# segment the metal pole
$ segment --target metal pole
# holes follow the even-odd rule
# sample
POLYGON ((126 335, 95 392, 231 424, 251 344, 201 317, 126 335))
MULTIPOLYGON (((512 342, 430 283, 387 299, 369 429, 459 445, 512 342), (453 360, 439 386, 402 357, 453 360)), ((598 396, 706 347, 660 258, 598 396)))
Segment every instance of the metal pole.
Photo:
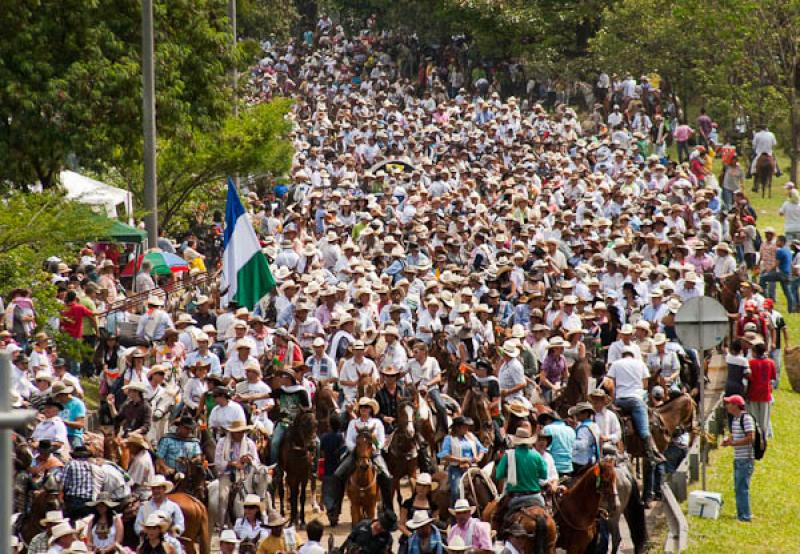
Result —
POLYGON ((153 19, 153 0, 142 0, 142 69, 143 91, 143 122, 144 144, 144 192, 145 208, 148 212, 145 219, 149 245, 151 248, 157 246, 158 230, 158 216, 156 150, 156 125, 154 80, 154 42, 153 19))
MULTIPOLYGON (((237 7, 236 0, 228 0, 228 16, 231 22, 232 44, 232 49, 235 50, 238 41, 237 38, 237 7)), ((232 88, 233 113, 234 117, 238 116, 238 70, 234 61, 231 74, 232 88)), ((233 177, 237 190, 241 189, 240 188, 239 174, 236 172, 233 177)))
MULTIPOLYGON (((9 428, 2 428, 0 432, 0 482, 3 488, 0 498, 0 550, 10 553, 11 518, 13 514, 12 499, 13 484, 12 467, 13 451, 11 443, 11 432, 9 428)), ((11 356, 3 351, 0 355, 0 413, 9 412, 11 408, 9 395, 11 387, 11 356)))
MULTIPOLYGON (((705 351, 700 349, 699 354, 698 366, 701 368, 699 379, 699 397, 698 415, 701 425, 701 434, 705 427, 704 407, 705 393, 705 380, 706 374, 705 351)), ((702 447, 700 453, 701 485, 702 490, 706 490, 706 464, 705 460, 707 453, 707 445, 703 445, 703 435, 700 437, 702 447)), ((703 344, 703 325, 698 325, 698 345, 703 344)), ((701 301, 698 306, 698 321, 703 322, 703 302, 701 301)))

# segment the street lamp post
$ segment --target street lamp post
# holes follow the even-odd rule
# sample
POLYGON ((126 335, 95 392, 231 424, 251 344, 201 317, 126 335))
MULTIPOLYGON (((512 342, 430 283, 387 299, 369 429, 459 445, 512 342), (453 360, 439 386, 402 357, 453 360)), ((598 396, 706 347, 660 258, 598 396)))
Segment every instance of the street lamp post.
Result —
POLYGON ((156 141, 156 125, 154 80, 154 49, 153 0, 142 0, 142 65, 143 99, 144 168, 144 197, 147 214, 145 220, 150 248, 157 246, 158 230, 158 219, 156 141))

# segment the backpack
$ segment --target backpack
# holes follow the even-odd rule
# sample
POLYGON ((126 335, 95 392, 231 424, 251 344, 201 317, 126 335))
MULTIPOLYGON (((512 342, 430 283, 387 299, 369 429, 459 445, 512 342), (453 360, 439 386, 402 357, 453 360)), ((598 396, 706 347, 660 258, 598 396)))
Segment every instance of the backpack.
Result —
POLYGON ((753 245, 756 252, 759 252, 761 248, 762 244, 762 238, 759 230, 757 228, 756 231, 755 236, 753 240, 753 245))
POLYGON ((744 432, 744 419, 745 415, 750 415, 754 426, 754 440, 752 444, 754 455, 754 459, 759 460, 763 459, 767 446, 767 440, 763 431, 753 416, 749 414, 743 413, 740 418, 740 425, 744 432))

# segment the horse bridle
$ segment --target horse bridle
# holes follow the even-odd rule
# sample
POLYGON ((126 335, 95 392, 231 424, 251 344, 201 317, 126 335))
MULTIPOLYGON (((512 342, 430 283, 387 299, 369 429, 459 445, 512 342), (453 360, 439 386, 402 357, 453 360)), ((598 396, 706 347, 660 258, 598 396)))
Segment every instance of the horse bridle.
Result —
MULTIPOLYGON (((561 509, 560 505, 561 503, 556 496, 553 500, 553 505, 557 514, 559 514, 566 525, 572 529, 578 531, 586 531, 595 525, 595 520, 591 519, 589 524, 584 527, 579 526, 570 521, 566 516, 565 512, 561 509)), ((610 491, 605 491, 606 487, 610 484, 609 480, 603 479, 602 474, 602 470, 599 464, 597 466, 599 474, 597 473, 595 490, 600 491, 600 499, 613 493, 613 486, 610 491)), ((605 519, 608 517, 608 511, 601 506, 598 509, 598 515, 605 519)))

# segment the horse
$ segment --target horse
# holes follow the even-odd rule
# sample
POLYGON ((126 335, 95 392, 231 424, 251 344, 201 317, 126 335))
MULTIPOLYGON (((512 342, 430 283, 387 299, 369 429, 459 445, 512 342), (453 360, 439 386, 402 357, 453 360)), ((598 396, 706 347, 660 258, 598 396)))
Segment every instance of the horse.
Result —
POLYGON ((466 470, 459 481, 459 496, 467 499, 471 505, 476 506, 477 512, 484 521, 492 521, 492 516, 496 508, 499 497, 497 489, 491 478, 486 472, 493 472, 494 464, 483 469, 472 467, 466 470))
POLYGON ((612 542, 612 554, 617 554, 621 540, 621 536, 619 524, 621 516, 624 515, 630 531, 635 554, 643 553, 647 539, 647 531, 645 513, 645 508, 633 470, 630 464, 627 460, 622 463, 616 463, 616 479, 618 503, 616 509, 609 512, 608 519, 608 524, 612 542))
POLYGON ((199 456, 192 459, 182 457, 177 460, 178 464, 186 470, 182 474, 177 475, 174 491, 188 494, 196 498, 205 504, 209 504, 209 492, 206 479, 206 471, 204 463, 199 456))
POLYGON ((371 520, 375 517, 378 494, 377 478, 378 472, 372 461, 374 450, 372 435, 368 428, 358 432, 354 451, 355 463, 355 470, 348 480, 347 487, 347 494, 351 504, 351 524, 354 528, 357 523, 365 519, 371 520))
POLYGON ((429 452, 423 453, 418 461, 423 471, 435 471, 435 464, 431 461, 436 459, 437 452, 436 448, 438 431, 435 415, 427 399, 412 387, 410 397, 412 406, 414 410, 414 427, 418 437, 421 437, 428 446, 429 452), (427 461, 432 467, 425 467, 427 461))
POLYGON ((555 554, 558 535, 558 530, 554 519, 545 509, 535 506, 531 506, 518 510, 509 516, 509 523, 519 523, 525 529, 526 533, 524 538, 525 542, 524 552, 532 554, 555 554))
POLYGON ((569 408, 580 402, 587 400, 589 379, 591 372, 591 365, 585 357, 576 361, 569 373, 567 384, 554 399, 552 405, 553 409, 563 418, 567 418, 569 408))
MULTIPOLYGON (((244 515, 243 503, 247 494, 257 494, 263 501, 265 506, 272 506, 272 500, 269 490, 272 483, 272 473, 275 467, 262 465, 257 468, 248 465, 244 470, 236 470, 236 480, 232 485, 229 493, 226 513, 232 524, 244 515)), ((219 495, 219 480, 216 479, 207 484, 208 496, 209 520, 216 522, 220 516, 219 495)))
POLYGON ((330 385, 318 388, 314 403, 315 405, 315 416, 318 423, 318 431, 320 435, 324 434, 330 431, 329 422, 331 416, 337 414, 339 410, 337 402, 337 393, 330 385))
POLYGON ((357 390, 357 397, 360 398, 366 397, 373 398, 377 392, 378 388, 376 383, 369 374, 359 375, 357 390))
POLYGON ((167 433, 170 420, 170 416, 176 404, 177 395, 179 391, 177 386, 170 384, 158 391, 153 398, 149 400, 152 412, 152 422, 146 437, 151 445, 157 445, 162 437, 167 433))
POLYGON ((596 521, 601 507, 608 513, 616 509, 616 468, 613 460, 605 459, 585 470, 562 496, 554 500, 554 517, 560 531, 556 546, 563 549, 569 554, 583 554, 596 535, 596 521))
POLYGON ((131 495, 121 506, 121 511, 123 526, 123 536, 120 541, 121 546, 126 547, 135 552, 140 542, 140 538, 135 531, 135 522, 141 503, 141 501, 137 495, 131 495))
MULTIPOLYGON (((693 421, 696 404, 689 393, 683 393, 678 396, 667 401, 658 407, 649 409, 649 427, 655 446, 660 452, 664 452, 669 444, 673 433, 679 426, 693 429, 693 421)), ((631 457, 636 458, 645 457, 646 449, 634 427, 632 417, 622 415, 621 420, 623 427, 625 449, 631 457)))
POLYGON ((124 446, 124 442, 122 438, 114 433, 113 427, 108 426, 102 428, 102 438, 103 458, 112 461, 127 471, 130 460, 128 449, 124 446))
POLYGON ((467 392, 464 400, 463 415, 472 419, 473 423, 472 431, 487 449, 487 454, 482 458, 484 465, 494 459, 495 449, 495 435, 494 422, 491 413, 490 402, 486 394, 480 389, 474 387, 467 392))
POLYGON ((442 373, 445 377, 447 388, 447 393, 456 400, 459 404, 462 402, 467 390, 468 386, 465 378, 463 383, 459 382, 460 369, 454 357, 447 349, 447 335, 443 330, 434 332, 429 353, 431 357, 435 358, 439 364, 442 373))
POLYGON ((756 162, 755 171, 753 177, 753 192, 758 192, 761 186, 762 198, 768 193, 769 198, 771 198, 771 191, 772 181, 775 169, 774 169, 772 157, 768 154, 762 153, 758 158, 756 162))
POLYGON ((188 494, 181 492, 174 492, 167 495, 168 499, 175 503, 180 507, 184 517, 185 529, 181 538, 186 542, 190 541, 193 545, 189 552, 193 552, 195 545, 198 549, 199 554, 211 554, 211 546, 209 532, 208 511, 205 505, 198 499, 188 494))
POLYGON ((316 456, 316 444, 317 424, 314 414, 311 410, 302 410, 297 415, 294 421, 287 430, 280 448, 280 458, 278 484, 280 500, 281 514, 285 515, 284 504, 284 494, 283 479, 284 475, 289 489, 290 499, 290 525, 298 524, 301 529, 305 527, 305 516, 304 511, 306 496, 306 486, 316 469, 313 462, 316 456))
POLYGON ((402 498, 400 492, 400 482, 403 477, 412 478, 416 477, 418 456, 417 447, 415 440, 414 417, 414 408, 410 399, 402 399, 398 405, 398 413, 394 431, 389 440, 386 456, 386 460, 389 470, 393 477, 393 492, 397 495, 398 503, 402 503, 402 498))
POLYGON ((43 488, 33 493, 29 512, 23 516, 17 519, 16 524, 19 528, 15 530, 15 534, 18 534, 27 545, 35 536, 44 530, 40 522, 46 515, 48 511, 60 510, 62 508, 61 493, 61 486, 52 475, 47 478, 44 484, 43 488))

